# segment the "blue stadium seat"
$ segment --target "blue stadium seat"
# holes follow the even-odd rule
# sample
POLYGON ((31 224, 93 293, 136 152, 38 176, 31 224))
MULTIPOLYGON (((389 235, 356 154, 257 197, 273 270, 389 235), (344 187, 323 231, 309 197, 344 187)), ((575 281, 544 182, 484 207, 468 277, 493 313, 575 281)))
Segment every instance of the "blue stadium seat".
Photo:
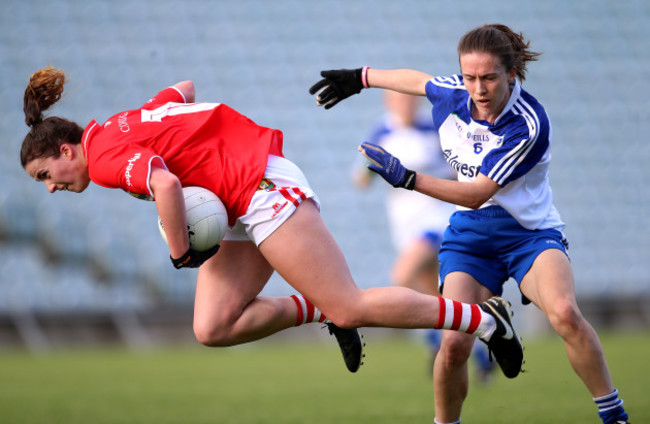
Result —
MULTIPOLYGON (((650 71, 647 51, 649 2, 638 0, 623 2, 569 2, 557 0, 521 4, 516 8, 501 0, 487 10, 464 1, 442 9, 437 2, 414 2, 410 7, 388 0, 324 3, 320 2, 242 0, 236 2, 91 0, 87 1, 7 0, 0 18, 0 55, 4 64, 0 95, 6 103, 0 122, 6 149, 0 151, 0 175, 5 183, 0 193, 0 253, 8 254, 0 278, 0 308, 19 304, 26 308, 145 307, 158 303, 192 303, 196 272, 174 270, 169 262, 167 249, 157 233, 155 208, 117 191, 94 187, 82 196, 58 193, 51 198, 25 175, 18 162, 19 145, 26 132, 21 101, 29 74, 48 64, 62 67, 71 77, 63 101, 51 111, 84 125, 93 118, 101 122, 120 110, 137 107, 160 89, 185 78, 197 82, 197 100, 228 103, 261 124, 284 130, 287 156, 301 166, 323 203, 322 214, 344 252, 356 279, 361 286, 385 285, 394 253, 386 231, 382 190, 361 194, 352 187, 348 170, 356 155, 356 147, 383 110, 379 91, 368 91, 325 113, 306 92, 323 68, 364 66, 393 68, 410 67, 434 74, 447 74, 459 71, 455 48, 460 35, 478 24, 501 21, 524 31, 544 55, 529 67, 530 76, 523 86, 539 97, 551 117, 554 129, 552 179, 556 202, 568 225, 567 229, 579 293, 614 296, 622 288, 627 293, 650 291, 647 237, 642 229, 648 228, 650 145, 643 140, 650 122, 645 116, 650 81, 641 77, 650 71), (107 305, 106 296, 116 301, 107 305)), ((284 293, 291 289, 276 275, 265 292, 284 293)))

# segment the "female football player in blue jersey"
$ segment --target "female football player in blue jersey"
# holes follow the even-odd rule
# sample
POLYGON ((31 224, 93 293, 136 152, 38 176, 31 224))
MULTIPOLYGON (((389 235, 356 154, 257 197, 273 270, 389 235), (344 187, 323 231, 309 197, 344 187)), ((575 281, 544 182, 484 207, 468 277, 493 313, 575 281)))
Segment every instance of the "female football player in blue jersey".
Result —
MULTIPOLYGON (((364 142, 358 149, 372 162, 367 166, 394 186, 416 191, 459 206, 452 216, 440 250, 440 280, 444 296, 463 302, 479 302, 502 292, 502 284, 511 277, 519 284, 524 304, 532 302, 544 312, 555 331, 563 338, 569 361, 592 395, 604 424, 627 423, 628 417, 612 381, 599 338, 580 312, 575 298, 574 279, 567 253, 567 242, 562 232, 564 225, 554 205, 548 175, 550 156, 551 129, 549 120, 541 104, 520 86, 526 75, 527 62, 536 60, 540 54, 531 50, 529 42, 506 26, 497 24, 478 27, 463 36, 458 45, 460 75, 437 77, 413 70, 342 69, 321 72, 322 79, 311 87, 310 94, 318 93, 316 101, 327 109, 364 88, 376 87, 414 95, 426 96, 433 106, 432 117, 440 136, 444 157, 458 173, 458 181, 445 180, 409 170, 395 157, 378 145, 364 142)), ((436 423, 459 423, 462 405, 468 392, 467 362, 474 337, 456 332, 445 331, 434 369, 436 423)))
MULTIPOLYGON (((391 283, 433 295, 440 295, 438 288, 438 253, 449 218, 455 209, 454 205, 413 191, 387 188, 385 201, 390 234, 397 255, 393 263, 390 274, 391 283)), ((383 90, 385 114, 374 126, 368 140, 399 156, 402 164, 414 171, 442 178, 453 179, 457 176, 443 156, 437 131, 427 112, 421 107, 421 97, 409 95, 390 90, 383 90)), ((479 381, 485 383, 489 381, 495 366, 483 344, 477 342, 473 352, 479 381)), ((353 175, 355 184, 361 188, 368 188, 377 174, 369 170, 363 157, 357 157, 353 175)), ((430 329, 425 332, 425 340, 431 355, 429 363, 431 367, 440 345, 442 331, 430 329)))

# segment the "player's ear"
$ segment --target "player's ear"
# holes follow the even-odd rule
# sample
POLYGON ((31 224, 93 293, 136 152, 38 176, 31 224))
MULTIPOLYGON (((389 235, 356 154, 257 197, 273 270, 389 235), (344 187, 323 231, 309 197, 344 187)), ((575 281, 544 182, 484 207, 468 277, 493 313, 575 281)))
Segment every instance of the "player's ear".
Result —
POLYGON ((67 159, 71 159, 74 158, 75 152, 73 146, 68 143, 62 143, 60 147, 60 155, 67 159))
POLYGON ((62 143, 60 146, 60 154, 64 157, 69 159, 72 153, 70 147, 67 143, 62 143))
POLYGON ((508 81, 511 85, 512 84, 515 82, 516 74, 517 76, 517 71, 516 67, 513 66, 512 70, 508 73, 508 81))

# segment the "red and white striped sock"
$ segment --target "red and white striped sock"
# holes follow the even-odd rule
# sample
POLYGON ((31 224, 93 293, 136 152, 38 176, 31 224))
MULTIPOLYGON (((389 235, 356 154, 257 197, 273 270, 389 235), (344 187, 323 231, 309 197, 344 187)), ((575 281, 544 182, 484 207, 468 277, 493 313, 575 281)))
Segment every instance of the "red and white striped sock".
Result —
POLYGON ((442 297, 439 297, 439 313, 438 322, 435 328, 453 330, 483 337, 494 331, 495 325, 493 318, 489 315, 483 312, 479 306, 475 304, 469 304, 442 297))
POLYGON ((307 323, 316 322, 322 322, 326 320, 326 316, 319 311, 312 303, 301 295, 292 295, 290 296, 296 304, 297 308, 297 318, 296 327, 307 323))

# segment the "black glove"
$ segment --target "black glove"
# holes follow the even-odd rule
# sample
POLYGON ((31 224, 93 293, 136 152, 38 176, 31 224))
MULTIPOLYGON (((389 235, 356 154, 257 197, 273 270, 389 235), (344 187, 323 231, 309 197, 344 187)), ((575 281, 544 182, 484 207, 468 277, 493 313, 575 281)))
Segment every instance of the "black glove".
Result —
POLYGON ((317 105, 326 107, 324 109, 329 109, 342 100, 360 92, 364 88, 363 73, 363 68, 351 70, 347 69, 321 71, 320 75, 324 78, 308 89, 311 96, 321 90, 317 97, 317 105))
POLYGON ((179 258, 175 259, 170 256, 171 261, 176 269, 185 268, 197 268, 201 266, 201 265, 215 254, 216 254, 220 247, 220 245, 218 244, 213 247, 205 251, 201 252, 193 250, 189 248, 186 253, 179 258))

